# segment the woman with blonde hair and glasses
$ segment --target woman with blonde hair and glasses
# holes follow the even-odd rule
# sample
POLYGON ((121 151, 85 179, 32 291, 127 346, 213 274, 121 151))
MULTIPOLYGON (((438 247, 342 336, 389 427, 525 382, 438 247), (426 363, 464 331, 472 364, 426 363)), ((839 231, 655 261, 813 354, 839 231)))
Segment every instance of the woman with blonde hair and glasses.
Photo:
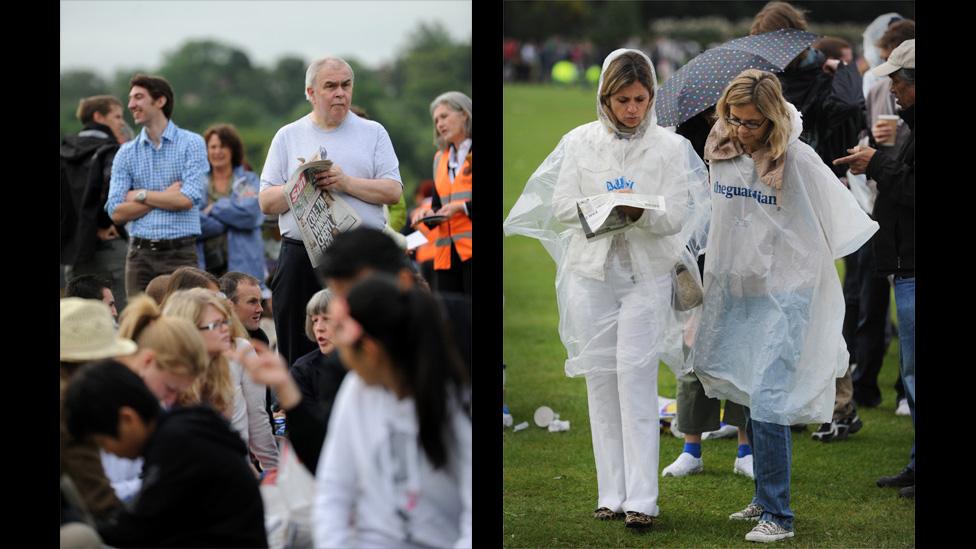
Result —
POLYGON ((243 333, 243 327, 226 299, 222 298, 215 292, 200 287, 173 293, 167 298, 163 307, 163 315, 183 318, 194 322, 204 341, 210 361, 207 371, 181 398, 181 405, 201 402, 209 404, 226 416, 265 471, 277 467, 278 452, 265 409, 266 387, 255 383, 245 374, 242 365, 229 358, 234 351, 249 353, 255 352, 243 333))
POLYGON ((567 351, 566 375, 585 376, 599 497, 594 517, 601 520, 624 519, 626 528, 648 528, 658 514, 659 420, 657 378, 660 360, 679 374, 688 371, 682 349, 682 330, 691 312, 674 304, 675 273, 683 269, 697 281, 700 274, 695 259, 704 236, 708 216, 707 171, 687 139, 658 127, 654 110, 656 79, 650 59, 640 51, 621 49, 610 54, 604 62, 595 104, 598 120, 569 131, 533 175, 505 223, 506 232, 540 239, 557 264, 556 291, 560 315, 559 333, 567 351), (620 231, 589 239, 579 219, 582 200, 602 201, 618 195, 613 193, 635 193, 661 202, 656 210, 618 205, 623 214, 615 218, 620 231))
POLYGON ((732 514, 729 519, 760 522, 744 539, 764 543, 794 536, 793 515, 790 506, 791 425, 831 421, 836 379, 848 369, 848 355, 842 334, 845 305, 834 261, 857 250, 879 227, 859 207, 853 197, 812 148, 799 140, 803 122, 795 107, 784 99, 780 82, 773 73, 747 69, 729 84, 716 106, 718 119, 706 142, 705 157, 710 163, 712 213, 704 271, 704 305, 690 359, 709 397, 727 399, 747 407, 747 429, 754 456, 755 494, 746 509, 732 514))

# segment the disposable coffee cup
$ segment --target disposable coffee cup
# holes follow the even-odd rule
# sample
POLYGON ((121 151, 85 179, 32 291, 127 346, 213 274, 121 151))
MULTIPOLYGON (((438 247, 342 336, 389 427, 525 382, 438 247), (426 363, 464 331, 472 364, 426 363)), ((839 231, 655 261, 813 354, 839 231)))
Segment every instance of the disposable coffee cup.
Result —
POLYGON ((879 143, 880 145, 889 146, 894 146, 896 143, 896 133, 898 125, 899 116, 895 115, 878 115, 878 121, 890 127, 892 131, 890 138, 879 143))
POLYGON ((548 427, 555 417, 553 410, 547 406, 541 406, 534 412, 534 421, 537 426, 544 428, 548 427))

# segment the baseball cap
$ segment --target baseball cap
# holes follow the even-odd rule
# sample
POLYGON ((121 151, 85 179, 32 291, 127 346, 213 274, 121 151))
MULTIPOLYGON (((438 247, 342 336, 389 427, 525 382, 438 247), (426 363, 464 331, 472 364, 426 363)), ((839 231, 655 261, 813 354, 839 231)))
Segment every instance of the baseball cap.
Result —
POLYGON ((887 61, 872 70, 872 74, 876 76, 886 76, 903 68, 915 70, 915 39, 911 39, 903 42, 891 52, 887 61))

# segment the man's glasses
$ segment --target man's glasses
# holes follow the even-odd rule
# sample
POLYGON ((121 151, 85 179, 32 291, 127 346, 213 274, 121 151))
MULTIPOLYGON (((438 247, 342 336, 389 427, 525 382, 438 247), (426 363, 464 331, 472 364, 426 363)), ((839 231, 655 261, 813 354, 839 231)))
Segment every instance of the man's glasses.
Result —
POLYGON ((742 121, 730 116, 725 119, 727 123, 735 127, 743 126, 748 129, 751 130, 759 129, 761 127, 769 120, 765 118, 762 123, 758 123, 751 121, 742 121))
POLYGON ((229 319, 223 319, 225 320, 215 321, 203 326, 198 326, 198 329, 204 331, 212 331, 217 329, 222 326, 229 326, 229 319))

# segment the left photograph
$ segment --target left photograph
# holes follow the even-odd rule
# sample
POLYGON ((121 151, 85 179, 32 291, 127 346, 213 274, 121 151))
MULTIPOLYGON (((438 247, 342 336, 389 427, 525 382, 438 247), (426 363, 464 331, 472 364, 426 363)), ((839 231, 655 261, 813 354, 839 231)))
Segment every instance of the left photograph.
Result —
POLYGON ((60 547, 347 547, 378 546, 471 547, 472 543, 472 314, 473 272, 472 15, 470 2, 139 2, 61 1, 60 6, 60 547))

